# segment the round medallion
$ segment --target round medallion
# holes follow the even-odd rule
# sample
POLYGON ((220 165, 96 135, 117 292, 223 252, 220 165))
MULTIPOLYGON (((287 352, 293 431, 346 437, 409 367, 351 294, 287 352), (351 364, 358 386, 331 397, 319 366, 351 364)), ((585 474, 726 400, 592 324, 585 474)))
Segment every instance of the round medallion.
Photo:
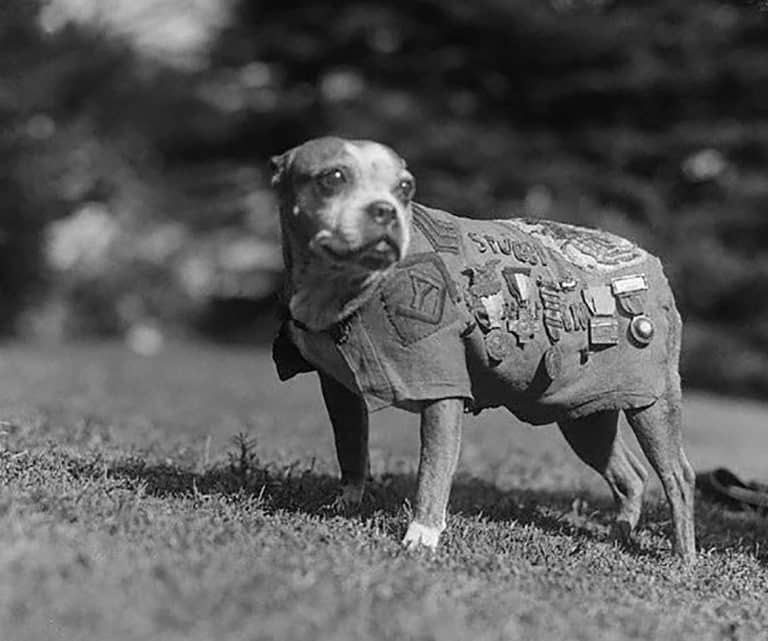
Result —
POLYGON ((487 352, 490 359, 499 362, 503 361, 513 353, 515 346, 515 339, 510 335, 499 329, 493 329, 485 336, 485 343, 487 352))
POLYGON ((653 322, 648 316, 642 315, 637 315, 631 319, 629 328, 632 338, 638 343, 643 346, 648 345, 651 341, 655 332, 655 328, 653 322))

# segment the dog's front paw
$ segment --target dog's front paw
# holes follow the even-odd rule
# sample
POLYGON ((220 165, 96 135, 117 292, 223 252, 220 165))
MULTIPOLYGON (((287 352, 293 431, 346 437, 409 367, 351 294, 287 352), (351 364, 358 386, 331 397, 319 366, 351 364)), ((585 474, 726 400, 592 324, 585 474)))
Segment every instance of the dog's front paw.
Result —
POLYGON ((402 541, 402 545, 407 549, 412 550, 424 547, 434 551, 438 545, 439 537, 443 528, 437 528, 428 526, 412 521, 409 525, 405 535, 402 541))

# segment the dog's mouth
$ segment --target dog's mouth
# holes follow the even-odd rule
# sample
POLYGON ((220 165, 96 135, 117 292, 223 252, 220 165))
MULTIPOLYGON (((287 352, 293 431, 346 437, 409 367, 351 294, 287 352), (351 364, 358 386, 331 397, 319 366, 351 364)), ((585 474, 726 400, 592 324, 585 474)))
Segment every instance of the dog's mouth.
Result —
POLYGON ((355 263, 367 269, 374 270, 384 269, 397 262, 400 258, 400 248, 394 240, 386 235, 373 240, 354 250, 340 250, 333 246, 330 239, 321 239, 314 245, 328 258, 335 263, 355 263))

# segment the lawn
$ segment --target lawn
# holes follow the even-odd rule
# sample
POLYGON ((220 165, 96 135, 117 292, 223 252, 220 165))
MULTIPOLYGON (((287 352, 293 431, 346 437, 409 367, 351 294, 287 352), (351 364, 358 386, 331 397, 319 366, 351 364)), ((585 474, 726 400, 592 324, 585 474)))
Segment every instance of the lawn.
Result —
MULTIPOLYGON (((373 485, 359 516, 336 516, 325 507, 336 486, 331 434, 312 375, 278 384, 265 349, 174 344, 154 358, 138 357, 116 344, 47 347, 10 344, 0 351, 0 641, 220 640, 511 639, 768 639, 768 518, 726 511, 700 500, 697 505, 699 563, 687 570, 670 555, 668 511, 655 482, 649 490, 636 549, 626 550, 609 540, 610 500, 601 480, 578 461, 554 429, 525 427, 503 412, 488 412, 467 422, 459 472, 452 496, 449 527, 437 553, 406 553, 397 545, 407 523, 418 441, 415 418, 392 410, 375 415, 372 426, 373 485)), ((698 469, 724 464, 747 478, 768 479, 768 405, 690 394, 685 402, 688 455, 698 469)))

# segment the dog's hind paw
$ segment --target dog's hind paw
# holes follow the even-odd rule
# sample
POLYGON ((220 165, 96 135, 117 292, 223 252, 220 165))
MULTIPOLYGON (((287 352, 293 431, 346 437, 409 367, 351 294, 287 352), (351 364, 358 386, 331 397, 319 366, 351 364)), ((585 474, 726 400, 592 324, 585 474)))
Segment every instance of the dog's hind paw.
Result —
POLYGON ((622 519, 618 519, 611 525, 611 538, 619 542, 624 545, 629 546, 633 545, 635 541, 633 534, 633 527, 629 521, 622 519))
POLYGON ((403 547, 410 550, 416 549, 424 547, 433 551, 437 546, 442 529, 428 526, 412 521, 409 525, 402 542, 403 547))
POLYGON ((363 488, 358 486, 350 485, 346 485, 341 488, 340 494, 333 499, 325 508, 329 511, 344 514, 359 510, 363 495, 363 488))

